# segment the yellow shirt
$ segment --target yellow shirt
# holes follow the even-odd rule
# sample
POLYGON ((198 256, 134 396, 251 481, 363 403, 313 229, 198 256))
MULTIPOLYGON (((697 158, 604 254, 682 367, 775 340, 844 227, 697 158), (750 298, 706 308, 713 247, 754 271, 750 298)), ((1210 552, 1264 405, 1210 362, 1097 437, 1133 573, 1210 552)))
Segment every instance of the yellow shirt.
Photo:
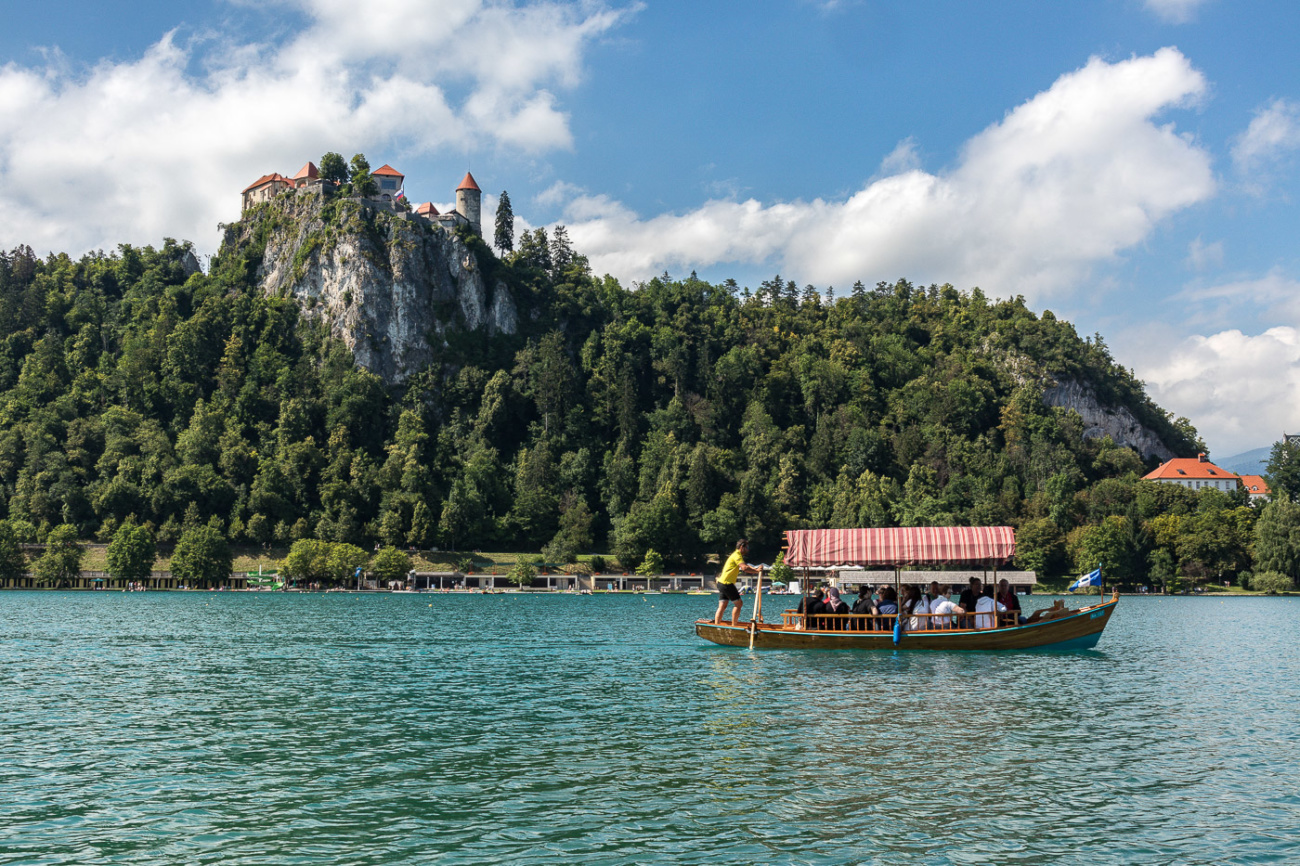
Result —
POLYGON ((730 555, 723 568, 721 575, 717 581, 720 584, 736 584, 741 566, 744 564, 744 558, 741 551, 737 549, 730 555))

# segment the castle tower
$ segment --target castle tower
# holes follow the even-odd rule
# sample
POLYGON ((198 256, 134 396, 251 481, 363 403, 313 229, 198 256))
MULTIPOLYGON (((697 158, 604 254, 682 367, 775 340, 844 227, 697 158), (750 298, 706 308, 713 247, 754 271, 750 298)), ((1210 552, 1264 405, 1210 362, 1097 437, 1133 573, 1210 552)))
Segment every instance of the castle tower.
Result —
POLYGON ((467 172, 456 192, 456 211, 467 219, 475 233, 481 235, 481 191, 471 174, 467 172))

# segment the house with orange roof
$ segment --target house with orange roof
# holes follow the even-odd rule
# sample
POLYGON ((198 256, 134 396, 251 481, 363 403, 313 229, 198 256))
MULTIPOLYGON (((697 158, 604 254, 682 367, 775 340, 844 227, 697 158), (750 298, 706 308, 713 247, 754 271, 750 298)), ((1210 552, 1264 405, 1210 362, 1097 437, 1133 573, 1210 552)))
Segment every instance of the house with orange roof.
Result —
POLYGON ((1248 492, 1251 504, 1268 502, 1271 492, 1266 481, 1262 476, 1256 475, 1241 475, 1240 478, 1242 485, 1248 492))
POLYGON ((386 164, 370 173, 376 182, 379 191, 378 196, 379 200, 388 201, 395 199, 404 186, 404 175, 390 165, 386 164))
POLYGON ((242 191, 242 209, 246 210, 256 205, 269 200, 280 193, 294 185, 292 180, 277 173, 272 173, 259 178, 242 191))
POLYGON ((1209 461, 1206 454, 1202 453, 1196 458, 1175 458, 1167 461, 1156 469, 1144 476, 1144 480, 1166 483, 1178 484, 1192 490, 1213 489, 1229 492, 1238 489, 1241 485, 1241 478, 1234 473, 1217 466, 1209 461))
POLYGON ((320 182, 319 172, 317 166, 310 161, 291 179, 295 188, 300 188, 320 182))

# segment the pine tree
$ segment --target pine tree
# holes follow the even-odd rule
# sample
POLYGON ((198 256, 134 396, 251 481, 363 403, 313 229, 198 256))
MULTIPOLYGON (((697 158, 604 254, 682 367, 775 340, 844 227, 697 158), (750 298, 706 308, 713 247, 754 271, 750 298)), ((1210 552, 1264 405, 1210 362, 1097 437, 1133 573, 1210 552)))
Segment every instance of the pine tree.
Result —
POLYGON ((567 231, 563 225, 557 225, 552 231, 550 245, 551 270, 553 278, 558 278, 574 260, 574 254, 568 238, 567 231))
POLYGON ((496 212, 495 225, 494 244, 500 254, 514 251, 514 217, 508 192, 503 190, 500 196, 496 212))

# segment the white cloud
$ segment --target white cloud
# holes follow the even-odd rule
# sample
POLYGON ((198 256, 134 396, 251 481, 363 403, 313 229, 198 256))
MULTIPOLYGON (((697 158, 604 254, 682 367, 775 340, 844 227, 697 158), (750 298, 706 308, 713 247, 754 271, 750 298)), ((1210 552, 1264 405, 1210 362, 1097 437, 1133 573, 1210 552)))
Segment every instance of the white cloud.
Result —
POLYGON ((1189 267, 1197 271, 1203 271, 1209 268, 1221 266, 1224 259, 1224 248, 1221 240, 1205 244, 1198 235, 1189 245, 1187 258, 1185 262, 1189 267))
POLYGON ((946 173, 930 174, 915 167, 914 146, 906 140, 885 162, 898 171, 872 181, 845 201, 816 200, 766 204, 753 200, 710 200, 692 212, 644 218, 604 196, 578 196, 564 212, 575 246, 589 256, 595 269, 639 280, 671 268, 706 267, 721 263, 773 264, 805 281, 837 285, 899 276, 980 286, 997 295, 1020 293, 1037 298, 1071 287, 1097 262, 1108 260, 1145 239, 1158 221, 1215 193, 1208 153, 1156 117, 1168 108, 1190 105, 1205 92, 1205 80, 1176 49, 1164 48, 1151 56, 1110 63, 1094 58, 968 141, 957 165, 946 173))
POLYGON ((1184 339, 1165 350, 1166 358, 1138 371, 1157 403, 1193 420, 1200 434, 1215 452, 1229 455, 1273 442, 1284 432, 1300 431, 1300 329, 1289 325, 1274 327, 1254 336, 1235 329, 1184 339))
POLYGON ((1178 24, 1189 22, 1193 19, 1197 10, 1206 3, 1206 0, 1145 0, 1146 7, 1158 16, 1167 21, 1178 24))
POLYGON ((894 150, 881 161, 880 170, 881 175, 896 175, 919 169, 921 165, 913 137, 908 137, 897 144, 894 150))
POLYGON ((482 0, 374 0, 361 8, 341 0, 296 0, 308 24, 282 44, 183 44, 170 33, 135 60, 103 63, 77 75, 57 56, 46 68, 0 67, 0 238, 44 249, 77 251, 119 242, 156 243, 165 235, 194 239, 201 247, 216 240, 216 222, 237 218, 239 190, 271 170, 290 174, 325 150, 362 151, 389 162, 442 150, 460 153, 490 145, 530 153, 571 147, 568 118, 559 107, 554 93, 579 81, 586 46, 628 14, 594 2, 575 5, 546 0, 520 5, 482 0))
POLYGON ((1289 152, 1300 148, 1300 103, 1282 99, 1274 99, 1270 104, 1257 111, 1247 129, 1235 138, 1232 150, 1233 162, 1238 171, 1245 176, 1248 189, 1260 193, 1267 181, 1268 168, 1280 158, 1289 152))

